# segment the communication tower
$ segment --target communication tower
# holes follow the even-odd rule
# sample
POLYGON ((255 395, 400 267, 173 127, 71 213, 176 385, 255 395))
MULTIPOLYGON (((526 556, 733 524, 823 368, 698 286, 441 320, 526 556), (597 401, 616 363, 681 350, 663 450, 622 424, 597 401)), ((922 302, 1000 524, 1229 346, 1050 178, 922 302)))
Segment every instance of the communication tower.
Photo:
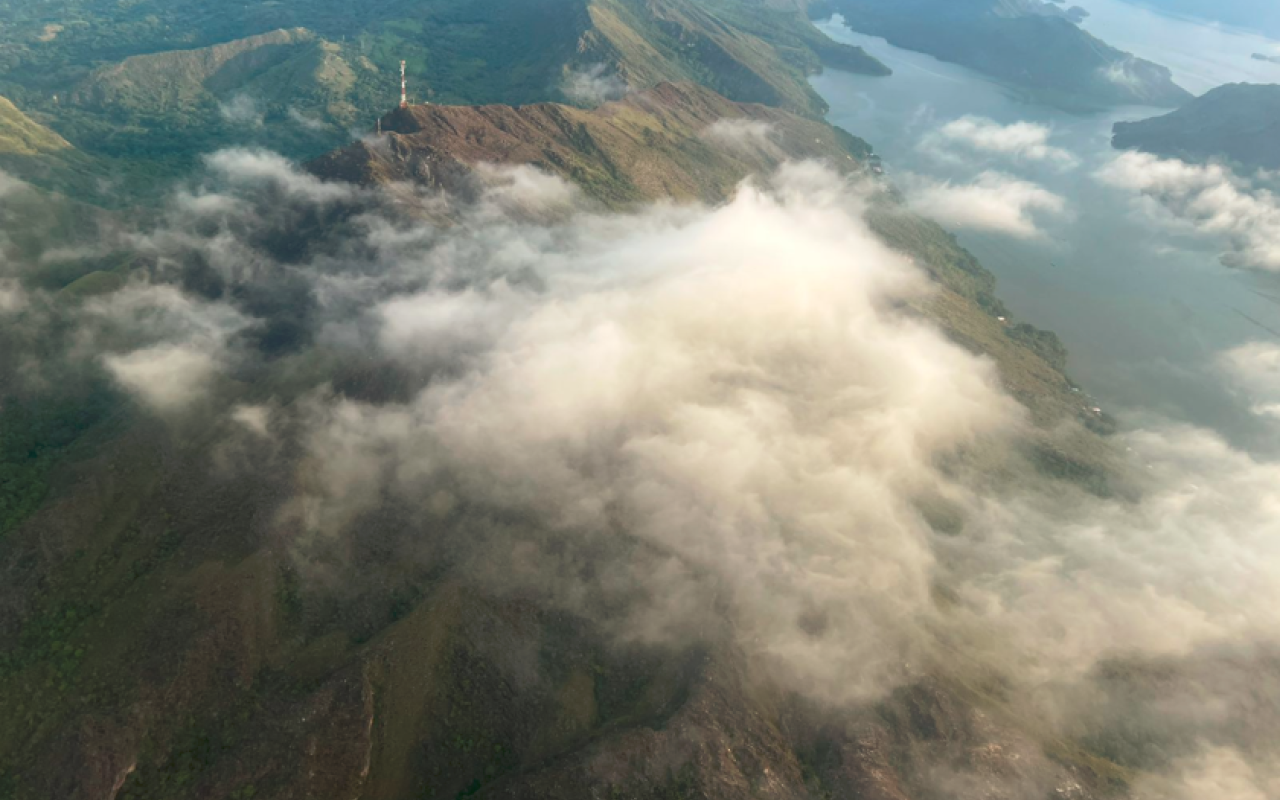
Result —
POLYGON ((402 60, 400 63, 401 73, 401 96, 400 107, 404 108, 408 106, 407 95, 406 61, 402 60))

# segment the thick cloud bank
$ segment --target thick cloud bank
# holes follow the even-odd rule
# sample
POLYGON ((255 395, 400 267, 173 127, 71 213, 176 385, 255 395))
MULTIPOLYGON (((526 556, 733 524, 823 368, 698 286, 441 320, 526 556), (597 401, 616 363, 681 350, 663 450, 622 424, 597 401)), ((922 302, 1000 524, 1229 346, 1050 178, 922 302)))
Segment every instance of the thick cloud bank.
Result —
MULTIPOLYGON (((442 287, 385 302, 377 310, 387 347, 433 358, 441 340, 476 354, 458 379, 435 382, 404 407, 345 405, 333 411, 311 446, 318 461, 337 448, 368 454, 396 453, 391 478, 408 494, 431 494, 448 485, 472 502, 531 523, 595 549, 606 532, 628 543, 595 584, 577 585, 571 568, 530 539, 519 547, 508 568, 589 612, 599 602, 609 608, 621 593, 634 598, 619 624, 626 637, 675 639, 715 624, 714 615, 727 612, 740 645, 779 669, 793 685, 841 699, 872 694, 897 668, 918 616, 931 614, 930 579, 933 567, 925 523, 912 501, 939 483, 936 460, 1019 425, 1020 409, 999 391, 993 368, 897 308, 929 287, 905 260, 874 240, 836 179, 813 168, 797 166, 779 175, 771 192, 745 187, 734 202, 719 210, 659 210, 627 219, 579 218, 535 251, 525 239, 517 256, 542 276, 541 292, 530 296, 512 288, 506 276, 459 294, 442 287)), ((369 475, 370 464, 328 461, 324 502, 350 503, 353 471, 369 475)), ((364 502, 377 502, 374 486, 360 486, 364 502)), ((478 257, 503 257, 503 245, 478 257)))
MULTIPOLYGON (((4 277, 10 310, 34 332, 59 330, 60 359, 100 373, 168 424, 188 414, 273 446, 273 469, 289 473, 289 492, 270 513, 272 534, 325 579, 341 580, 341 560, 319 563, 344 544, 395 526, 456 576, 577 613, 621 640, 682 645, 705 640, 730 645, 779 687, 834 705, 870 700, 928 673, 964 681, 996 675, 1052 728, 1124 739, 1140 719, 1152 719, 1150 768, 1173 786, 1269 786, 1259 743, 1280 729, 1250 698, 1280 685, 1270 651, 1280 637, 1280 466, 1234 450, 1209 431, 1171 427, 1132 432, 1111 441, 1122 468, 1106 498, 1039 471, 1027 454, 1030 424, 989 361, 950 341, 917 311, 934 288, 910 260, 879 242, 865 222, 863 189, 813 164, 791 165, 718 207, 658 205, 621 215, 599 213, 566 185, 530 170, 480 169, 473 203, 400 189, 388 197, 316 180, 269 154, 233 150, 210 158, 206 182, 174 198, 160 224, 128 237, 143 260, 122 290, 82 301, 53 296, 21 269, 4 277), (1109 691, 1148 668, 1193 688, 1132 707, 1116 722, 1109 691), (1221 709, 1255 709, 1247 730, 1223 723, 1221 709)), ((1260 346, 1223 355, 1223 366, 1263 410, 1280 403, 1273 351, 1260 346)), ((17 360, 33 384, 50 361, 17 360)))

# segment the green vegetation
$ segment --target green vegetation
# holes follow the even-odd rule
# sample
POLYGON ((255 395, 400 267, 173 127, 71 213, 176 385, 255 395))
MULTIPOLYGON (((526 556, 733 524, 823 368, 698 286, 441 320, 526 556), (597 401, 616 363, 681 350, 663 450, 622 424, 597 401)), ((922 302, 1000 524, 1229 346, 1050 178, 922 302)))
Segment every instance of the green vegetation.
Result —
POLYGON ((109 417, 118 402, 117 397, 103 384, 92 383, 77 390, 73 385, 62 385, 56 393, 44 393, 31 397, 9 397, 4 399, 0 416, 0 538, 19 525, 39 507, 48 495, 51 472, 72 446, 91 429, 109 417))
POLYGON ((72 146, 59 135, 45 127, 36 123, 24 114, 6 98, 0 96, 0 153, 14 155, 36 155, 56 152, 68 149, 72 146))

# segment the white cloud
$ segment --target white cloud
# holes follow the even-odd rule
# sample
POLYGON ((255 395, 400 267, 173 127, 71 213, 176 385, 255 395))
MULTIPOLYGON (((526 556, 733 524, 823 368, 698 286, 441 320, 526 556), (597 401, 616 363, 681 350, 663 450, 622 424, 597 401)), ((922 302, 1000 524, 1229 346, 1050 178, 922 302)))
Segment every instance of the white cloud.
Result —
POLYGON ((26 293, 17 279, 0 278, 0 315, 13 314, 23 310, 28 306, 28 300, 26 293))
POLYGON ((268 406, 260 405, 240 405, 232 409, 231 419, 258 436, 265 437, 270 437, 271 410, 268 406))
POLYGON ((731 148, 753 152, 759 151, 774 152, 778 150, 774 140, 776 129, 774 125, 766 121, 746 119, 726 119, 718 120, 703 131, 704 137, 718 144, 731 148))
POLYGON ((1223 240, 1229 250, 1222 260, 1229 265, 1280 271, 1280 204, 1270 190, 1256 187, 1221 164, 1198 165, 1137 152, 1125 152, 1095 173, 1101 182, 1136 193, 1141 209, 1158 218, 1196 232, 1223 240))
POLYGON ((967 637, 974 651, 989 646, 991 660, 1031 681, 1083 675, 1106 657, 1186 657, 1199 648, 1280 639, 1280 465, 1235 450, 1210 431, 1171 426, 1133 432, 1120 439, 1140 471, 1136 497, 1104 500, 1048 483, 1038 490, 970 496, 968 537, 938 541, 957 577, 953 585, 962 602, 956 613, 957 624, 970 613, 974 627, 967 637))
POLYGON ((1206 747, 1203 751, 1191 757, 1180 759, 1175 763, 1171 776, 1143 778, 1134 789, 1135 800, 1271 800, 1280 795, 1280 772, 1275 771, 1276 764, 1255 766, 1237 749, 1226 747, 1206 747))
MULTIPOLYGON (((984 437, 999 437, 1021 424, 1021 408, 1001 392, 992 365, 952 344, 936 330, 893 309, 930 287, 908 262, 877 241, 860 218, 860 202, 834 177, 810 165, 788 168, 770 192, 746 187, 723 209, 654 210, 628 218, 581 216, 541 243, 534 257, 547 288, 510 303, 442 289, 383 303, 384 339, 400 353, 419 347, 432 364, 465 333, 472 355, 457 379, 436 381, 413 402, 399 409, 344 403, 323 413, 312 446, 326 490, 293 508, 301 518, 330 523, 350 518, 352 505, 378 502, 378 477, 389 472, 409 496, 431 496, 437 483, 481 506, 533 522, 570 542, 570 552, 627 553, 599 564, 599 578, 585 581, 537 536, 510 541, 483 561, 506 586, 533 585, 592 617, 630 597, 611 625, 622 637, 668 640, 716 628, 716 598, 727 605, 738 644, 788 685, 830 698, 866 697, 897 679, 921 617, 932 615, 929 533, 910 498, 940 481, 935 461, 984 437)), ((489 254, 504 249, 491 230, 489 254)))
POLYGON ((561 84, 561 91, 569 100, 580 105, 593 107, 609 101, 619 99, 629 92, 629 88, 625 80, 615 73, 608 72, 608 65, 601 63, 578 69, 567 69, 561 84))
POLYGON ((264 123, 264 113, 256 100, 251 96, 241 93, 234 96, 229 100, 219 104, 219 112, 223 119, 231 124, 252 127, 261 127, 264 123))
POLYGON ((1042 235, 1038 221, 1045 217, 1061 216, 1067 212, 1066 200, 1036 184, 994 171, 985 171, 969 184, 943 183, 907 176, 902 179, 910 206, 916 211, 948 227, 995 232, 1022 238, 1034 238, 1042 235))
POLYGON ((0 198, 7 197, 30 189, 30 185, 19 179, 3 171, 0 171, 0 198))
POLYGON ((217 361, 209 353, 188 347, 172 345, 159 345, 122 355, 109 355, 103 358, 105 365, 117 381, 159 411, 168 412, 183 408, 199 398, 217 370, 217 361))
POLYGON ((243 315, 227 305, 200 301, 171 286, 134 283, 121 290, 87 301, 82 308, 81 329, 77 349, 83 354, 102 353, 101 360, 113 377, 124 387, 161 412, 176 411, 197 399, 221 366, 228 339, 250 323, 243 315))
MULTIPOLYGON (((278 154, 261 150, 232 148, 218 151, 206 157, 205 162, 211 171, 234 186, 246 187, 257 186, 273 186, 285 192, 293 198, 320 204, 350 200, 360 194, 360 189, 349 184, 326 182, 310 174, 297 170, 291 162, 278 154)), ((228 207, 240 208, 233 199, 223 195, 196 195, 221 204, 219 210, 224 210, 228 207)))
POLYGON ((288 110, 288 115, 291 120, 300 126, 307 130, 315 132, 324 131, 331 127, 324 120, 309 116, 295 107, 290 106, 288 110))
POLYGON ((1100 662, 1112 658, 1181 658, 1213 645, 1280 640, 1280 465, 1236 450, 1208 431, 1170 426, 1137 431, 1115 441, 1129 450, 1122 493, 1104 499, 1040 474, 1023 462, 1012 442, 1024 434, 1022 410, 1002 390, 992 367, 901 310, 929 288, 923 276, 868 232, 858 193, 812 164, 787 167, 768 189, 745 187, 732 203, 715 209, 655 207, 626 217, 577 213, 546 228, 488 226, 432 244, 482 281, 460 288, 445 282, 377 305, 381 348, 438 376, 410 402, 376 405, 318 399, 312 405, 308 491, 289 506, 291 518, 330 534, 394 490, 407 498, 439 497, 508 522, 466 530, 472 574, 496 587, 525 589, 597 620, 621 637, 665 641, 725 635, 783 685, 829 701, 868 699, 924 670, 955 671, 955 647, 975 669, 999 671, 1026 688, 1085 680, 1100 662), (1010 476, 992 485, 985 473, 951 467, 977 451, 1003 462, 1010 476), (926 523, 925 502, 952 508, 957 529, 938 534, 926 523), (529 267, 542 277, 537 288, 516 286, 504 277, 529 267))
POLYGON ((518 215, 531 216, 536 219, 548 213, 553 214, 569 211, 580 198, 580 194, 574 186, 556 177, 527 165, 501 165, 481 163, 475 165, 473 174, 480 186, 484 203, 494 206, 491 210, 499 215, 518 215))
POLYGON ((1126 89, 1139 90, 1143 88, 1145 84, 1144 79, 1133 70, 1134 62, 1131 58, 1114 62, 1099 68, 1098 73, 1104 80, 1126 89))
MULTIPOLYGON (((216 420, 248 431, 222 452, 227 470, 271 454, 291 490, 277 531, 303 560, 312 544, 371 534, 358 515, 377 509, 450 554, 451 579, 582 614, 619 638, 674 643, 709 641, 745 654, 753 675, 827 702, 873 699, 926 673, 985 686, 994 678, 1029 709, 1049 707, 1065 683, 1092 687, 1103 662, 1160 658, 1161 675, 1182 674, 1192 658, 1232 647, 1244 664, 1280 640, 1280 463, 1240 452, 1206 430, 1162 425, 1090 442, 1109 463, 1107 497, 1090 494, 1029 465, 1024 452, 1066 432, 1032 429, 990 362, 953 343, 919 314, 935 284, 869 232, 861 189, 811 164, 792 165, 719 207, 659 204, 624 214, 602 214, 544 175, 499 170, 479 176, 481 199, 453 204, 448 225, 363 208, 334 245, 285 264, 265 256, 256 215, 280 213, 281 196, 310 212, 363 193, 316 185, 284 161, 242 151, 211 160, 227 194, 173 211, 170 233, 203 264, 261 262, 237 279, 235 297, 255 299, 263 315, 296 310, 276 280, 306 281, 318 329, 343 331, 279 362, 256 358, 241 311, 166 287, 136 285, 74 306, 81 347, 142 400, 170 412, 228 396, 216 420), (233 366, 237 375, 271 375, 272 406, 230 396, 238 386, 217 376, 233 366), (351 400, 326 384, 352 365, 377 375, 351 400)), ((1280 401, 1276 348, 1253 344, 1223 355, 1223 368, 1260 409, 1280 401)), ((1245 681, 1195 682, 1195 713, 1180 714, 1179 735, 1201 733, 1199 713, 1254 702, 1245 681)), ((1190 760, 1165 776, 1175 786, 1236 786, 1190 760)), ((1270 796, 1267 771, 1243 748, 1231 769, 1270 796)), ((1062 721, 1050 716, 1027 724, 1039 733, 1062 721)), ((996 174, 985 185, 993 193, 1013 180, 996 174)), ((157 245, 158 263, 185 250, 157 245)))
POLYGON ((926 151, 947 160, 957 160, 953 150, 958 146, 968 151, 996 155, 1027 162, 1047 162, 1064 169, 1078 165, 1078 160, 1067 150, 1049 144, 1052 131, 1048 126, 1023 121, 1004 126, 991 119, 975 116, 966 116, 950 121, 921 140, 920 147, 926 151))
POLYGON ((1251 408, 1255 414, 1280 420, 1280 346, 1272 343, 1252 342, 1229 350, 1220 357, 1219 363, 1234 383, 1255 400, 1251 408))

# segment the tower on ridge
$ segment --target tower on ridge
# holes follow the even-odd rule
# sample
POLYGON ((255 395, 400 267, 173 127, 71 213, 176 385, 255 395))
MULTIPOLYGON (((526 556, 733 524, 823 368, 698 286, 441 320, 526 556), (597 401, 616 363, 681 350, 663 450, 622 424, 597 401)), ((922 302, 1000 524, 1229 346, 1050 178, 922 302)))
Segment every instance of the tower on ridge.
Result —
POLYGON ((401 96, 400 107, 404 108, 408 106, 407 97, 406 63, 403 59, 400 63, 401 71, 401 96))

